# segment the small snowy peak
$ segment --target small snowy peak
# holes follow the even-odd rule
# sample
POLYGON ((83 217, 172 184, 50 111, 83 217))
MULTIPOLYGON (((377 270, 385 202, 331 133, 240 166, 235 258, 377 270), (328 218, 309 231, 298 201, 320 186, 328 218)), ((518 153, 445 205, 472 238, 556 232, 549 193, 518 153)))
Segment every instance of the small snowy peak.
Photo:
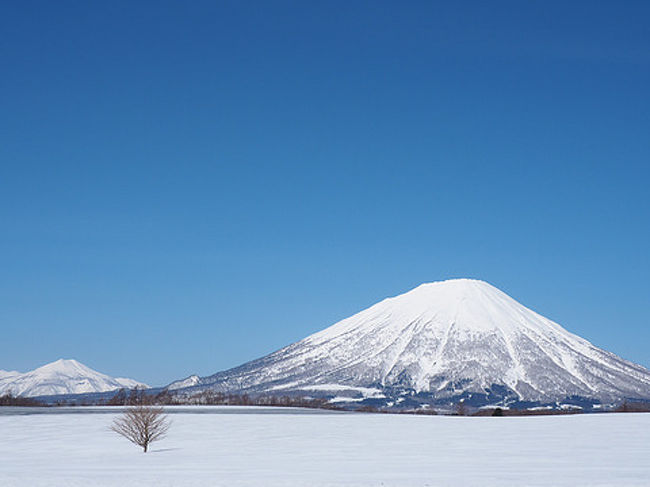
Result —
MULTIPOLYGON (((329 384, 339 384, 355 388, 380 388, 388 396, 414 396, 433 401, 484 396, 485 401, 560 401, 568 397, 584 397, 607 401, 623 398, 650 398, 650 371, 598 348, 552 321, 529 309, 487 282, 470 279, 455 279, 423 284, 403 294, 386 299, 325 329, 269 355, 236 368, 194 381, 191 385, 223 391, 262 393, 275 390, 323 390, 329 384)), ((184 387, 180 380, 176 388, 184 387)))
POLYGON ((197 375, 193 375, 178 381, 173 382, 167 386, 167 390, 174 390, 179 389, 196 386, 201 383, 201 378, 197 375))
POLYGON ((114 378, 115 382, 119 383, 123 388, 133 389, 136 388, 148 388, 150 387, 146 384, 142 383, 132 379, 127 378, 123 378, 119 377, 121 378, 114 378))
POLYGON ((98 373, 88 367, 73 359, 60 359, 37 368, 30 373, 39 374, 60 374, 72 376, 77 375, 98 373))
POLYGON ((0 375, 0 394, 10 393, 14 395, 27 396, 35 396, 103 392, 124 388, 148 388, 147 385, 131 379, 114 378, 96 371, 73 359, 60 359, 25 373, 14 372, 9 375, 0 375))

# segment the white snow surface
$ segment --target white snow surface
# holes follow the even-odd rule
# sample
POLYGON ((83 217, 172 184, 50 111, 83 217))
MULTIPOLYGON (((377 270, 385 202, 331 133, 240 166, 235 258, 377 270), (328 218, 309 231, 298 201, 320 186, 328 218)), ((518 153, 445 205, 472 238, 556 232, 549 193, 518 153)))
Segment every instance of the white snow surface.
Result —
POLYGON ((449 417, 351 413, 337 414, 312 414, 284 409, 276 415, 262 409, 216 408, 232 414, 200 414, 181 412, 171 415, 172 423, 168 438, 153 444, 147 454, 107 428, 117 414, 44 414, 25 416, 0 416, 0 484, 4 487, 150 487, 264 486, 269 487, 433 486, 438 487, 543 487, 648 487, 650 475, 650 414, 603 414, 537 417, 449 417))
POLYGON ((73 359, 61 359, 25 373, 0 371, 0 394, 11 393, 17 396, 36 396, 70 394, 100 392, 104 392, 122 388, 147 387, 147 385, 129 378, 114 378, 96 371, 73 359))
POLYGON ((650 371, 595 346, 552 321, 527 308, 493 286, 480 280, 455 279, 424 284, 404 294, 384 300, 319 332, 269 355, 236 368, 201 379, 201 385, 225 391, 314 390, 314 386, 338 384, 343 387, 405 387, 416 391, 451 397, 463 392, 482 393, 495 384, 508 387, 520 399, 530 401, 556 401, 573 395, 610 401, 628 397, 650 399, 650 371))

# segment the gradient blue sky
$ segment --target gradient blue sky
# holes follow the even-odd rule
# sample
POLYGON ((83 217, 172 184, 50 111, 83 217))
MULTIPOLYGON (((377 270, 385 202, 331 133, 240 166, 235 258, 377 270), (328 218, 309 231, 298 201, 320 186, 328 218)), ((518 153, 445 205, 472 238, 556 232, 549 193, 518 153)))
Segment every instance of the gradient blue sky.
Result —
POLYGON ((61 357, 75 358, 103 372, 160 384, 194 373, 206 375, 262 355, 323 328, 390 295, 399 294, 423 282, 456 277, 482 278, 572 331, 628 359, 650 367, 650 27, 650 2, 265 2, 12 2, 0 6, 0 162, 0 369, 27 370, 61 357))

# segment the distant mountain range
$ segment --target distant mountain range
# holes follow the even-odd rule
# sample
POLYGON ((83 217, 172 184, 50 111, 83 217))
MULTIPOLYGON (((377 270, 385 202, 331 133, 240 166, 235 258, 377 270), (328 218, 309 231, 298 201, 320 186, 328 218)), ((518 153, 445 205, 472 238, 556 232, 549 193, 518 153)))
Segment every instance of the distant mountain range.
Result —
POLYGON ((15 396, 29 397, 104 392, 124 388, 132 388, 136 387, 147 388, 147 385, 128 378, 114 378, 96 371, 74 360, 67 360, 61 359, 25 373, 0 370, 0 395, 10 393, 15 396))
POLYGON ((204 391, 245 394, 299 395, 325 398, 345 405, 362 404, 389 407, 410 407, 451 405, 463 401, 471 405, 516 405, 525 407, 572 404, 589 408, 626 399, 650 399, 650 370, 599 348, 522 305, 485 281, 458 279, 424 284, 402 295, 387 299, 326 329, 264 357, 207 377, 192 376, 169 385, 168 389, 188 394, 204 391))
MULTIPOLYGON (((578 406, 591 409, 629 400, 650 401, 650 370, 601 349, 522 305, 486 282, 465 278, 422 285, 404 294, 384 300, 315 334, 264 357, 207 377, 194 375, 150 391, 155 394, 165 389, 187 396, 206 391, 255 396, 285 396, 322 398, 345 407, 371 406, 393 408, 450 408, 461 402, 471 406, 554 407, 578 406)), ((0 371, 0 394, 69 399, 74 396, 91 400, 107 400, 106 392, 124 388, 149 387, 132 379, 114 378, 93 370, 74 360, 58 360, 27 373, 0 371)))

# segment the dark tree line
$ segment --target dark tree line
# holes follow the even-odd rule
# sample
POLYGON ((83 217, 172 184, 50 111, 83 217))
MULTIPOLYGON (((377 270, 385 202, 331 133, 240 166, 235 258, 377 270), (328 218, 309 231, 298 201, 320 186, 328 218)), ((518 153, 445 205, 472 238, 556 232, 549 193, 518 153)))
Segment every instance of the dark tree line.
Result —
MULTIPOLYGON (((143 405, 159 406, 174 405, 212 405, 294 407, 339 410, 347 409, 331 403, 325 398, 307 398, 300 396, 293 396, 230 394, 208 390, 191 394, 186 392, 164 390, 154 393, 146 389, 119 389, 109 399, 85 402, 84 405, 134 406, 143 405)), ((454 407, 450 414, 464 416, 517 416, 579 414, 584 412, 581 408, 557 409, 536 409, 492 408, 470 408, 463 402, 459 402, 454 407)), ((394 409, 362 403, 355 408, 346 408, 361 412, 410 414, 437 415, 433 404, 430 408, 418 407, 411 409, 394 409)), ((599 412, 650 412, 650 403, 624 401, 615 409, 604 409, 599 412)), ((32 406, 45 405, 33 399, 0 395, 0 405, 32 406)), ((55 405, 66 405, 64 402, 55 405)))
POLYGON ((632 402, 625 401, 614 411, 619 412, 650 412, 650 403, 632 402))
POLYGON ((286 396, 265 395, 253 396, 246 394, 225 394, 220 392, 208 391, 192 394, 178 394, 165 390, 155 394, 148 392, 144 389, 134 389, 130 390, 120 389, 109 399, 101 404, 112 406, 165 405, 209 405, 258 406, 294 407, 329 409, 341 409, 329 403, 327 399, 286 396))
POLYGON ((28 397, 15 396, 14 397, 12 393, 8 393, 0 396, 0 406, 15 406, 28 407, 45 406, 42 402, 28 397))

